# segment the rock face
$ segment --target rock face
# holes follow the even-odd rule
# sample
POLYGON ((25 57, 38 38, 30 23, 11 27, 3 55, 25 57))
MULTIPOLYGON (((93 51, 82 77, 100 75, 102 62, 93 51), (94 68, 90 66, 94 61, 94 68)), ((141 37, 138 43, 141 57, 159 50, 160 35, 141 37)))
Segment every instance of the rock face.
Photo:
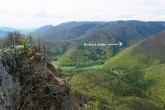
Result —
POLYGON ((66 82, 59 78, 57 73, 54 67, 48 62, 42 61, 42 59, 39 61, 34 59, 28 60, 33 56, 27 56, 23 55, 20 53, 15 54, 13 51, 8 49, 4 50, 1 49, 0 52, 0 110, 72 110, 72 105, 70 95, 70 88, 68 84, 66 82))
POLYGON ((4 110, 6 109, 7 110, 14 109, 15 105, 15 99, 14 95, 15 95, 13 88, 15 85, 13 80, 14 80, 13 76, 10 73, 10 69, 12 69, 8 66, 12 65, 13 67, 15 64, 13 63, 15 63, 13 54, 12 53, 10 50, 0 50, 0 55, 1 53, 0 60, 1 60, 0 63, 0 82, 1 80, 0 85, 1 83, 0 87, 1 99, 2 104, 1 102, 1 108, 4 108, 4 110))

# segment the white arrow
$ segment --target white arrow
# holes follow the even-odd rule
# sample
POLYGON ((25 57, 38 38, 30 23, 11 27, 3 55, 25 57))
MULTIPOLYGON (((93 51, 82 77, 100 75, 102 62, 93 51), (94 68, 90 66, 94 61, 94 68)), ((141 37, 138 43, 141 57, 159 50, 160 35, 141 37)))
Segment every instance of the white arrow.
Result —
POLYGON ((123 43, 121 43, 120 40, 118 44, 108 44, 108 46, 115 45, 119 45, 119 47, 121 47, 123 43))

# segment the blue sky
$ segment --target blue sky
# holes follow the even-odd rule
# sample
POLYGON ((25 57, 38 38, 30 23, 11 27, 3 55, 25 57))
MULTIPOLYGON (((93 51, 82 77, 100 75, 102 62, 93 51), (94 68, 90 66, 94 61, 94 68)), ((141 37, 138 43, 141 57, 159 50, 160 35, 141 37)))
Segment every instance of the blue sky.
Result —
POLYGON ((163 0, 0 0, 0 26, 8 26, 12 27, 21 28, 39 27, 41 26, 50 24, 55 25, 59 24, 63 22, 74 21, 105 21, 126 20, 133 20, 154 21, 165 21, 165 1, 163 0))

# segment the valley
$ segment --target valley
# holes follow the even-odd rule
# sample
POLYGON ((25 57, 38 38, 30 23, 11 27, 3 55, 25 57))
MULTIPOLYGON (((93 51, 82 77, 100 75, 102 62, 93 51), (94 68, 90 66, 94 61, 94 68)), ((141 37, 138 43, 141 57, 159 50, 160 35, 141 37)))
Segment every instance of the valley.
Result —
POLYGON ((59 68, 63 71, 75 71, 82 70, 95 69, 102 69, 103 67, 103 65, 95 65, 88 67, 83 67, 69 66, 60 66, 60 62, 58 61, 53 61, 51 62, 58 70, 59 68))
MULTIPOLYGON (((48 63, 48 71, 46 72, 51 80, 59 83, 55 86, 58 86, 60 91, 63 88, 59 85, 65 83, 67 91, 62 91, 62 93, 67 93, 67 101, 65 106, 57 99, 54 103, 59 102, 52 107, 58 108, 60 103, 60 108, 67 108, 68 105, 70 110, 121 110, 165 110, 165 80, 165 50, 164 52, 165 44, 165 22, 149 22, 129 20, 129 21, 98 22, 67 22, 56 26, 48 25, 37 29, 30 34, 23 37, 21 33, 14 31, 12 37, 10 35, 13 33, 7 34, 6 38, 11 38, 11 39, 0 38, 0 47, 3 49, 10 48, 16 42, 24 46, 24 48, 19 50, 15 53, 28 53, 26 57, 20 57, 27 59, 24 61, 31 62, 33 59, 33 53, 36 59, 41 58, 40 64, 45 59, 48 63), (19 40, 15 41, 13 36, 17 36, 19 40), (30 44, 32 48, 28 47, 28 44, 30 44), (99 46, 93 46, 95 43, 99 46), (105 44, 109 44, 109 46, 105 46, 105 44), (53 74, 54 71, 55 77, 53 74)), ((44 81, 43 85, 47 84, 48 79, 41 79, 44 81)), ((64 98, 61 94, 60 100, 64 101, 64 98)), ((10 70, 12 74, 14 66, 10 70)), ((23 90, 26 89, 26 85, 23 90)), ((47 108, 51 108, 45 105, 47 108)))

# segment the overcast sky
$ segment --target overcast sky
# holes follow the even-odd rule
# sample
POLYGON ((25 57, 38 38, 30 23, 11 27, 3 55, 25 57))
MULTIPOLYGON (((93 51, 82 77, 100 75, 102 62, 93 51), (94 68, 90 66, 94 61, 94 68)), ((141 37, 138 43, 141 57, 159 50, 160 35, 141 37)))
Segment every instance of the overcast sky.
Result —
POLYGON ((49 24, 56 25, 63 22, 74 21, 105 21, 126 20, 133 20, 154 21, 165 21, 165 0, 0 0, 0 26, 7 26, 19 28, 23 28, 38 27, 49 24))

